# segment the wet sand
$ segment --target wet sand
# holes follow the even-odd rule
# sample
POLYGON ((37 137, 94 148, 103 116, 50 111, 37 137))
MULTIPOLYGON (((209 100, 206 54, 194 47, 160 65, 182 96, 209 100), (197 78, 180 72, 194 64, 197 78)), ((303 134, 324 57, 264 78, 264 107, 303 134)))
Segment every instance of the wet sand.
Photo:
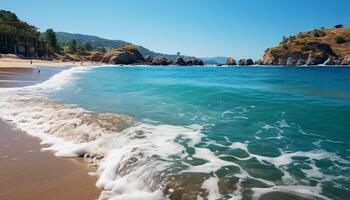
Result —
MULTIPOLYGON (((96 170, 92 167, 90 167, 80 158, 76 158, 72 159, 55 157, 52 152, 42 152, 39 140, 15 128, 10 124, 0 120, 0 200, 56 200, 97 199, 101 191, 95 187, 96 177, 89 176, 88 172, 96 170)), ((13 69, 0 70, 0 87, 14 87, 28 85, 45 80, 57 72, 48 70, 43 68, 39 75, 35 75, 38 69, 31 69, 21 70, 13 69)))
POLYGON ((44 81, 48 79, 55 74, 63 70, 69 68, 67 67, 54 67, 56 68, 48 67, 27 68, 5 67, 1 68, 0 66, 0 87, 19 87, 36 84, 44 81))

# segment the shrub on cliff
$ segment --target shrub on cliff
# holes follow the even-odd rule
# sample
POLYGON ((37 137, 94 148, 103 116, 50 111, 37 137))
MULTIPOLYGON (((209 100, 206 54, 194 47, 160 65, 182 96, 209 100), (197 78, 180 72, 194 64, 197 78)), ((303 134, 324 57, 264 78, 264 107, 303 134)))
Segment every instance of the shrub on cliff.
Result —
POLYGON ((313 47, 313 46, 305 44, 306 45, 303 45, 300 47, 302 51, 312 51, 316 49, 313 47))
POLYGON ((315 30, 313 34, 314 34, 314 37, 322 37, 326 36, 326 33, 324 31, 316 30, 315 30))
POLYGON ((338 44, 342 44, 346 42, 346 39, 345 38, 341 36, 337 36, 335 39, 336 43, 338 44))
POLYGON ((333 27, 338 28, 343 28, 343 25, 341 24, 337 24, 339 25, 336 25, 333 27))

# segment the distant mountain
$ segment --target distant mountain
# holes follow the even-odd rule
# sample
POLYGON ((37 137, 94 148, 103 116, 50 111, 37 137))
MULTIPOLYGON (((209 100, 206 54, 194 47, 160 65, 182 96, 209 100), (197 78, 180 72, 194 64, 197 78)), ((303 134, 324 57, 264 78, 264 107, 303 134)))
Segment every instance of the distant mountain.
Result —
MULTIPOLYGON (((57 32, 56 35, 59 44, 67 44, 70 42, 74 39, 76 40, 78 44, 90 43, 91 44, 93 48, 119 48, 123 46, 128 44, 132 44, 132 43, 120 40, 113 40, 105 39, 100 37, 87 35, 79 34, 75 34, 64 32, 57 32)), ((136 45, 143 56, 150 56, 152 57, 163 56, 170 59, 175 60, 177 56, 178 55, 164 54, 152 51, 142 46, 136 45)), ((184 56, 190 58, 194 58, 196 57, 184 56)))
POLYGON ((225 57, 219 56, 217 57, 209 57, 201 58, 205 64, 225 64, 228 57, 225 57))

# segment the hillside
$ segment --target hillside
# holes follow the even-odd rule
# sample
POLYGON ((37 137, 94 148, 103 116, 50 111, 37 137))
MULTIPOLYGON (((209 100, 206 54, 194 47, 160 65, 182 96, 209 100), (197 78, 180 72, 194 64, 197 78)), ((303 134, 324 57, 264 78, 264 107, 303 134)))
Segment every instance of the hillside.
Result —
MULTIPOLYGON (((87 35, 79 34, 75 34, 64 32, 57 32, 56 34, 58 43, 61 44, 67 44, 73 40, 74 39, 76 40, 78 44, 82 44, 89 43, 93 46, 92 47, 97 49, 102 48, 120 48, 124 46, 125 45, 131 45, 131 43, 125 41, 119 40, 113 40, 105 39, 100 37, 87 35)), ((159 57, 160 56, 166 57, 166 58, 174 60, 176 59, 177 55, 165 54, 160 53, 152 51, 142 46, 138 46, 139 51, 141 52, 143 56, 159 57)), ((196 58, 194 57, 186 56, 184 57, 191 58, 196 58)))
POLYGON ((326 64, 330 65, 339 64, 348 64, 350 59, 350 28, 332 28, 330 29, 324 29, 302 32, 293 36, 286 38, 277 46, 266 50, 263 59, 263 64, 268 65, 305 65, 303 64, 311 65, 326 64))
POLYGON ((210 64, 225 64, 227 60, 227 57, 219 56, 215 57, 208 57, 200 58, 205 62, 203 63, 210 64))

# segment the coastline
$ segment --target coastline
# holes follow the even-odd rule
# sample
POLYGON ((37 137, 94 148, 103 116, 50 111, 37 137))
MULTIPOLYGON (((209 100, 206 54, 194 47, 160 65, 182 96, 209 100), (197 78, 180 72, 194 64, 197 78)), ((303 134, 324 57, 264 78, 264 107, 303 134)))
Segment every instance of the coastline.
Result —
POLYGON ((61 61, 53 61, 34 59, 24 59, 18 58, 4 57, 0 57, 0 68, 34 68, 42 66, 49 67, 66 67, 81 66, 81 63, 85 66, 93 65, 97 65, 99 63, 89 61, 89 62, 77 62, 69 61, 65 62, 61 61))
MULTIPOLYGON (((63 158, 57 157, 51 152, 45 151, 41 151, 42 146, 39 139, 33 137, 26 133, 17 129, 12 125, 0 119, 0 176, 2 177, 0 181, 0 199, 38 200, 81 199, 97 199, 102 191, 95 186, 98 177, 89 176, 88 173, 96 170, 94 167, 90 166, 81 158, 63 158)), ((51 65, 58 68, 42 67, 14 67, 0 68, 0 87, 20 87, 35 84, 46 80, 55 74, 65 69, 58 65, 51 65), (42 70, 38 76, 38 69, 42 70)), ((17 65, 14 62, 13 66, 17 65)))

